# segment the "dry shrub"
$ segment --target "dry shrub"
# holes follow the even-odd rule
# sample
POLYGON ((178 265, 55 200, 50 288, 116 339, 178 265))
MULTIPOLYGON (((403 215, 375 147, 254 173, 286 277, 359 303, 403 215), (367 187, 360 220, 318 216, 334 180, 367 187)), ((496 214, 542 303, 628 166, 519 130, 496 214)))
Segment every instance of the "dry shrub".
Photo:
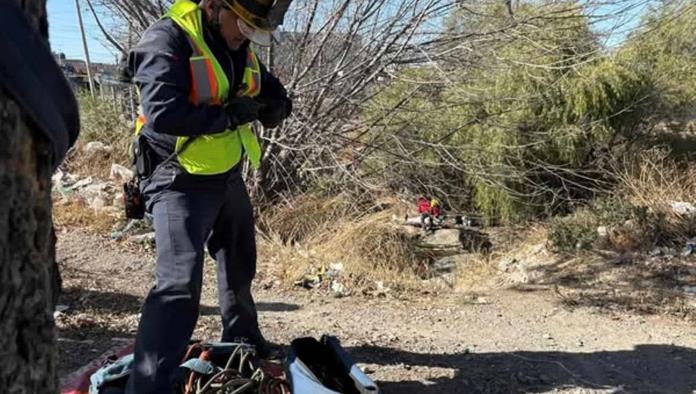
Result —
POLYGON ((555 260, 554 255, 547 247, 548 241, 548 229, 544 226, 531 223, 524 226, 514 226, 489 229, 492 242, 495 246, 490 253, 475 253, 465 256, 465 260, 460 263, 456 272, 456 284, 455 288, 459 291, 470 292, 488 291, 492 288, 505 287, 518 284, 522 277, 526 275, 526 271, 535 267, 548 264, 555 260))
POLYGON ((413 236, 409 234, 401 227, 392 223, 392 212, 386 211, 364 216, 356 220, 349 220, 327 232, 317 236, 318 250, 321 254, 335 260, 351 261, 351 267, 360 266, 362 271, 369 272, 376 270, 382 270, 400 274, 412 272, 421 260, 422 255, 416 247, 413 236))
POLYGON ((54 224, 59 229, 87 228, 99 234, 109 234, 110 232, 119 221, 118 214, 113 214, 105 210, 94 210, 87 206, 85 202, 79 199, 65 199, 54 204, 53 211, 54 224))
POLYGON ((455 289, 461 292, 468 292, 487 291, 500 285, 495 280, 502 280, 495 275, 499 272, 496 267, 496 263, 503 257, 503 254, 491 254, 475 253, 464 257, 466 258, 458 264, 455 274, 455 289))
POLYGON ((101 178, 108 178, 111 164, 115 163, 125 165, 129 164, 129 148, 132 141, 133 131, 133 126, 126 114, 115 108, 110 98, 100 97, 91 98, 88 94, 81 94, 78 98, 80 110, 81 134, 76 144, 69 153, 64 165, 67 171, 83 176, 97 176, 101 178), (111 152, 100 155, 87 156, 83 149, 86 144, 93 141, 102 142, 111 148, 111 152))
POLYGON ((669 158, 666 152, 658 150, 654 150, 643 153, 632 162, 624 165, 622 169, 616 172, 619 183, 619 190, 617 194, 621 196, 634 206, 644 208, 642 215, 646 217, 649 226, 648 230, 654 232, 658 242, 668 242, 677 241, 692 237, 696 232, 696 215, 679 213, 673 208, 674 203, 679 202, 690 204, 696 208, 696 166, 687 162, 680 162, 669 158))
POLYGON ((260 223, 261 229, 273 236, 282 243, 291 243, 302 242, 312 235, 320 233, 335 225, 337 221, 343 220, 350 215, 350 205, 347 201, 347 197, 341 195, 329 198, 310 195, 303 195, 291 200, 287 200, 272 207, 262 213, 260 223))
POLYGON ((555 251, 562 252, 568 252, 590 248, 598 238, 597 229, 599 221, 595 214, 587 209, 581 209, 569 216, 553 218, 549 224, 548 239, 550 244, 555 251))
POLYGON ((614 175, 618 184, 611 194, 596 198, 590 205, 579 209, 571 215, 551 220, 549 230, 549 242, 557 251, 569 251, 594 248, 615 250, 620 252, 645 251, 657 246, 679 243, 696 235, 696 167, 687 162, 674 160, 665 152, 660 150, 652 150, 629 157, 614 167, 614 175), (685 211, 681 212, 675 209, 675 204, 681 204, 685 211), (607 236, 597 234, 601 227, 607 236))
POLYGON ((289 284, 308 275, 316 275, 327 270, 333 263, 342 263, 344 268, 342 281, 355 289, 363 289, 372 285, 377 281, 383 281, 393 287, 412 287, 418 279, 418 273, 429 258, 417 249, 414 233, 393 222, 393 217, 402 217, 398 214, 403 211, 398 201, 387 199, 372 201, 358 210, 346 195, 328 198, 312 196, 302 196, 280 207, 272 208, 263 222, 264 231, 259 250, 262 260, 271 263, 270 271, 276 270, 275 274, 289 284))

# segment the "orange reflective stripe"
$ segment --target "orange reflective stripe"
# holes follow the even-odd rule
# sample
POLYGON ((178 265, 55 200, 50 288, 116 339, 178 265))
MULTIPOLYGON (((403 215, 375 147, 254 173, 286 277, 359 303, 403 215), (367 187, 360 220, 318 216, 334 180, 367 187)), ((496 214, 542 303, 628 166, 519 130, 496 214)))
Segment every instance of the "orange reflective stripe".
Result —
POLYGON ((253 51, 250 47, 247 51, 247 55, 246 64, 244 72, 244 81, 242 94, 253 97, 259 94, 261 81, 260 80, 260 66, 258 62, 258 59, 253 51))
POLYGON ((146 123, 146 117, 142 114, 141 114, 136 118, 135 125, 135 130, 136 134, 139 134, 141 130, 144 126, 146 123))

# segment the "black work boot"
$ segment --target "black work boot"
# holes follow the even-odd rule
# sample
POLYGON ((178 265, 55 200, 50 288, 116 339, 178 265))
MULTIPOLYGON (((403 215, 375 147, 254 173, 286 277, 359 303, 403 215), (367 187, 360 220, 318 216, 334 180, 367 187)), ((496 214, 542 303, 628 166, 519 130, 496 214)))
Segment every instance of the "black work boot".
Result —
POLYGON ((264 340, 259 343, 255 344, 258 356, 262 359, 267 360, 282 360, 285 356, 284 346, 273 343, 264 340))
POLYGON ((236 337, 232 340, 236 343, 243 343, 248 344, 254 346, 257 355, 260 359, 267 360, 281 360, 284 358, 285 354, 283 346, 269 342, 262 338, 255 340, 245 337, 236 337))

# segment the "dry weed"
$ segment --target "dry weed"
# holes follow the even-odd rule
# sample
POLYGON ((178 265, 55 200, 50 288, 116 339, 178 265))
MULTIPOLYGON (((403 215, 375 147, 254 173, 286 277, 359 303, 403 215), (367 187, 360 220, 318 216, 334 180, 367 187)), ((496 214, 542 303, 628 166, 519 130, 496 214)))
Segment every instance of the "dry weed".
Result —
POLYGON ((371 205, 356 209, 346 196, 327 198, 305 196, 271 210, 263 221, 264 235, 259 248, 262 259, 277 267, 276 275, 286 283, 293 283, 304 276, 320 275, 333 264, 340 263, 344 267, 343 280, 355 289, 363 289, 381 280, 393 287, 413 287, 419 279, 417 274, 428 259, 417 247, 414 236, 401 226, 393 223, 393 216, 400 217, 403 210, 397 201, 373 201, 371 205), (391 207, 377 212, 372 206, 391 207))
POLYGON ((677 212, 674 208, 674 203, 682 202, 696 206, 696 166, 686 163, 677 162, 669 158, 666 153, 659 151, 649 151, 644 154, 636 161, 627 165, 617 172, 619 183, 618 195, 622 196, 635 206, 647 208, 648 212, 656 219, 651 230, 659 232, 659 238, 667 241, 682 240, 696 234, 696 215, 677 212))
POLYGON ((109 234, 110 232, 119 221, 119 215, 110 213, 105 210, 100 211, 89 208, 84 201, 77 199, 67 199, 55 203, 53 207, 53 216, 55 226, 59 229, 87 228, 98 234, 109 234))
POLYGON ((499 284, 493 283, 497 273, 496 263, 503 257, 499 254, 486 254, 476 253, 468 256, 458 265, 455 274, 455 284, 454 288, 458 291, 471 292, 487 291, 499 284))
POLYGON ((129 148, 132 141, 133 131, 133 124, 113 104, 110 98, 99 97, 93 98, 83 93, 78 98, 80 109, 81 134, 75 146, 71 150, 63 165, 67 171, 83 176, 95 176, 106 179, 109 175, 111 164, 115 163, 125 165, 129 164, 129 148), (82 148, 88 143, 94 141, 99 141, 111 147, 111 152, 100 155, 86 155, 82 148))
POLYGON ((264 231, 270 234, 282 243, 291 243, 302 242, 312 235, 326 231, 331 227, 336 225, 337 221, 343 220, 349 216, 349 205, 344 196, 339 196, 328 198, 309 195, 305 195, 285 201, 265 211, 261 217, 260 225, 264 231))

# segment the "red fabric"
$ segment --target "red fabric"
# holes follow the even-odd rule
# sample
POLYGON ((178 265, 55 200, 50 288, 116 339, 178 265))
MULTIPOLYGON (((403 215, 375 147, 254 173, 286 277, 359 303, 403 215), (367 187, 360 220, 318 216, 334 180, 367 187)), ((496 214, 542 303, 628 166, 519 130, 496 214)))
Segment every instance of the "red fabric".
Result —
POLYGON ((433 206, 431 210, 431 214, 435 217, 439 217, 441 213, 441 210, 439 206, 433 206))
POLYGON ((104 361, 107 357, 115 355, 118 359, 128 354, 133 353, 134 345, 133 341, 126 344, 121 344, 113 347, 86 365, 82 367, 64 379, 65 382, 60 389, 60 394, 89 394, 90 381, 91 375, 104 365, 104 361))
POLYGON ((431 213, 430 202, 426 199, 422 198, 418 200, 418 212, 419 214, 426 213, 431 213))

